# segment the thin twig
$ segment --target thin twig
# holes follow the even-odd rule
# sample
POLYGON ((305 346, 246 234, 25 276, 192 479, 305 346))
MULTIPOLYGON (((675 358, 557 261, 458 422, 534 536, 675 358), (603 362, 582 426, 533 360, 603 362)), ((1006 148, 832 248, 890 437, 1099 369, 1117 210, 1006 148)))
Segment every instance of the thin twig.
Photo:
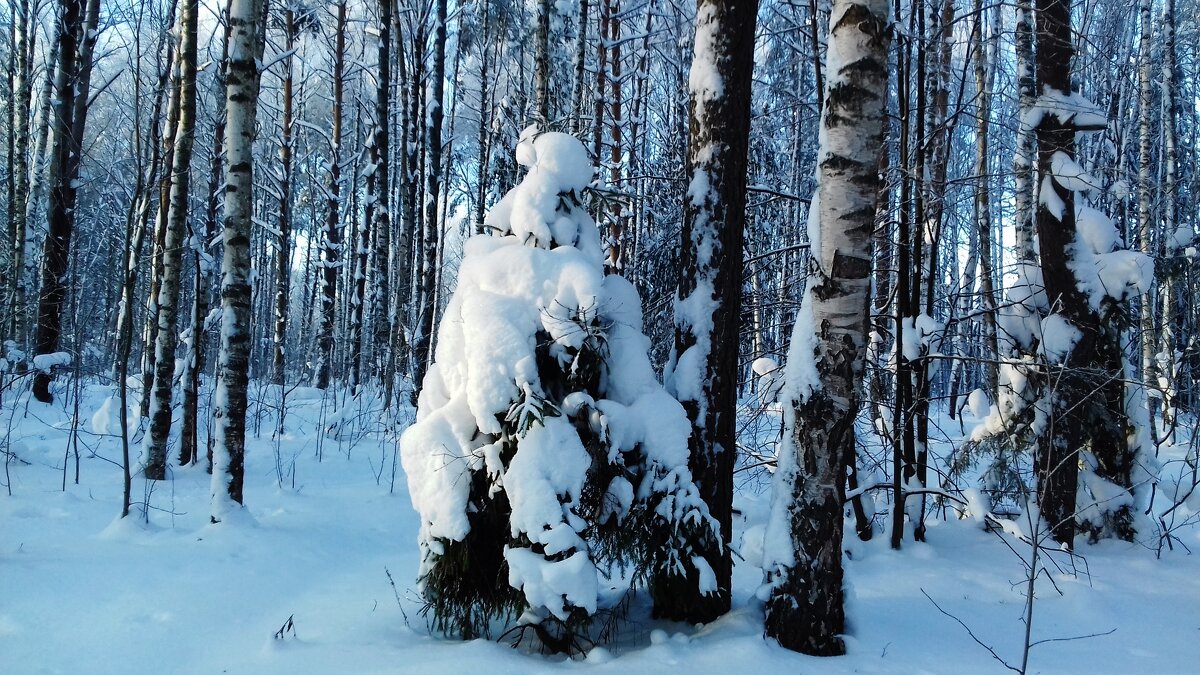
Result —
POLYGON ((953 620, 963 627, 971 638, 980 646, 987 650, 991 656, 1008 669, 1021 674, 1021 670, 1011 665, 1001 657, 997 653, 994 649, 979 639, 973 632, 969 626, 957 617, 945 610, 925 592, 922 587, 921 592, 934 606, 939 612, 953 620))
POLYGON ((385 566, 385 572, 393 591, 396 601, 404 619, 406 625, 409 625, 409 619, 405 610, 403 604, 399 595, 397 587, 391 574, 389 569, 385 566))
POLYGON ((1044 643, 1070 641, 1086 639, 1090 638, 1110 635, 1116 632, 1116 627, 1108 631, 1077 636, 1056 638, 1046 638, 1030 643, 1030 648, 1037 646, 1044 643))

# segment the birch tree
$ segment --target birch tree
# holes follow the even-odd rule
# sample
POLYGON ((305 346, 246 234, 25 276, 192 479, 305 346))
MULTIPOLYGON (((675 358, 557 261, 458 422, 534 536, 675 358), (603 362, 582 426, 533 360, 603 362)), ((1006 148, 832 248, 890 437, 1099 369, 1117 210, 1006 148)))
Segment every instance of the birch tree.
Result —
POLYGON ((150 408, 150 430, 147 443, 145 475, 148 480, 163 480, 166 476, 166 456, 172 418, 172 399, 175 367, 176 327, 183 260, 182 255, 186 239, 190 184, 190 168, 195 131, 198 0, 183 0, 180 6, 178 26, 178 47, 179 110, 170 178, 170 197, 167 216, 167 228, 163 254, 163 273, 157 305, 158 315, 153 398, 150 408))
POLYGON ((9 206, 9 233, 12 238, 7 240, 9 287, 2 290, 9 294, 7 309, 9 313, 8 325, 0 328, 19 345, 23 344, 23 326, 19 318, 24 314, 24 262, 30 182, 29 177, 30 115, 33 72, 32 57, 35 53, 36 29, 35 8, 41 5, 25 0, 20 0, 9 5, 13 8, 12 45, 13 70, 10 75, 11 95, 9 103, 11 144, 10 155, 11 169, 10 178, 12 190, 9 206))
MULTIPOLYGON (((215 111, 212 143, 210 151, 203 227, 193 233, 193 246, 195 254, 195 288, 191 313, 191 335, 187 346, 188 354, 184 359, 184 372, 181 376, 182 418, 179 464, 195 462, 199 456, 200 379, 199 374, 203 371, 208 339, 208 311, 213 278, 217 271, 217 262, 208 249, 217 237, 223 173, 223 152, 225 136, 225 122, 224 109, 215 111)), ((226 20, 221 35, 221 50, 219 59, 213 68, 217 101, 223 102, 225 98, 229 40, 229 26, 226 20)), ((211 445, 206 452, 211 471, 211 445)), ((223 11, 222 19, 228 15, 223 11)))
POLYGON ((436 15, 434 21, 434 56, 431 77, 431 88, 427 121, 428 156, 426 167, 426 184, 420 274, 417 334, 413 354, 416 387, 421 387, 428 364, 432 348, 436 302, 437 253, 439 236, 438 225, 439 202, 442 153, 442 129, 444 94, 447 0, 436 0, 436 15))
POLYGON ((1174 432, 1177 422, 1177 393, 1182 336, 1179 301, 1183 272, 1179 256, 1182 240, 1191 238, 1191 228, 1178 221, 1178 144, 1176 126, 1176 98, 1178 94, 1176 76, 1176 0, 1167 0, 1163 19, 1164 51, 1162 70, 1162 120, 1164 155, 1164 175, 1163 223, 1176 230, 1171 238, 1169 273, 1163 278, 1161 349, 1159 353, 1163 421, 1167 428, 1165 435, 1168 440, 1174 441, 1174 432))
MULTIPOLYGON (((1137 207, 1137 241, 1141 252, 1149 256, 1154 254, 1153 227, 1152 219, 1153 203, 1151 164, 1153 107, 1154 103, 1151 60, 1153 27, 1152 14, 1152 0, 1139 0, 1139 20, 1140 28, 1138 74, 1139 91, 1138 100, 1137 207)), ((1147 397, 1151 436, 1156 438, 1154 427, 1158 405, 1161 401, 1161 393, 1157 391, 1158 378, 1156 358, 1157 348, 1155 317, 1155 304, 1151 288, 1140 296, 1140 365, 1142 382, 1149 388, 1147 397)))
POLYGON ((878 153, 883 146, 888 82, 888 3, 884 0, 835 0, 831 9, 824 109, 822 115, 817 171, 817 192, 811 204, 808 229, 813 253, 805 294, 793 334, 782 400, 787 411, 767 533, 766 572, 771 591, 766 608, 765 631, 784 647, 814 655, 843 654, 844 608, 842 553, 844 486, 847 464, 853 460, 855 449, 854 423, 861 396, 870 302, 871 242, 879 190, 878 153))
POLYGON ((159 300, 164 270, 164 254, 168 229, 172 180, 171 171, 174 165, 175 136, 179 126, 181 82, 177 65, 179 60, 175 57, 168 70, 171 74, 166 119, 161 136, 161 165, 157 188, 159 196, 155 217, 152 241, 152 253, 149 272, 149 288, 143 325, 144 346, 141 362, 141 378, 143 384, 140 411, 142 417, 149 418, 153 396, 148 394, 153 388, 156 369, 156 348, 159 324, 159 300))
POLYGON ((387 370, 385 362, 392 321, 388 314, 390 291, 388 264, 391 242, 389 141, 391 92, 392 0, 380 0, 377 7, 378 21, 378 64, 375 106, 375 124, 368 146, 371 165, 366 180, 367 199, 364 217, 369 220, 373 246, 370 261, 372 339, 370 349, 366 351, 372 355, 374 367, 372 373, 377 379, 382 378, 387 370))
MULTIPOLYGON (((1017 129, 1017 145, 1013 166, 1015 184, 1014 193, 1017 257, 1018 264, 1028 265, 1035 264, 1036 256, 1033 238, 1032 173, 1033 151, 1033 130, 1022 123, 1017 129)), ((1018 81, 1019 105, 1022 112, 1032 109, 1036 97, 1033 43, 1033 12, 1030 0, 1017 0, 1016 12, 1015 45, 1018 81)))
POLYGON ((226 135, 227 149, 221 293, 222 320, 218 364, 218 378, 213 411, 214 449, 212 480, 212 522, 220 522, 243 502, 243 487, 247 390, 251 333, 250 239, 253 210, 253 160, 252 147, 255 134, 260 76, 259 68, 263 47, 259 23, 262 18, 262 0, 232 0, 229 9, 230 38, 226 103, 226 135))

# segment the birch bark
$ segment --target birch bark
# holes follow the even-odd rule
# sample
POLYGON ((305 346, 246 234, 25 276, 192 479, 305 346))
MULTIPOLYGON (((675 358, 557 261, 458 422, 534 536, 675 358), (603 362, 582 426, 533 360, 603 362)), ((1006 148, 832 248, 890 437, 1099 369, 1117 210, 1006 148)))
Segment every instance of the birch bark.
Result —
POLYGON ((854 421, 862 393, 863 367, 869 323, 871 244, 880 185, 878 161, 884 138, 888 80, 888 3, 884 0, 835 0, 831 9, 825 97, 819 140, 816 194, 810 211, 809 230, 813 254, 807 287, 793 335, 782 397, 787 413, 767 532, 766 573, 772 590, 766 604, 765 631, 784 647, 814 655, 844 654, 842 635, 845 625, 842 556, 844 486, 847 466, 855 453, 854 421))

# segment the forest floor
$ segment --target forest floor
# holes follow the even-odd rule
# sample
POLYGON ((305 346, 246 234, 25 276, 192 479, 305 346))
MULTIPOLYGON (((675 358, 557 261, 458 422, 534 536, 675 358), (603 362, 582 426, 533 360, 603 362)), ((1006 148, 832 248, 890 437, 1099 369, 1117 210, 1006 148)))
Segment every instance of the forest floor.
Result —
MULTIPOLYGON (((926 541, 891 551, 883 534, 864 544, 852 539, 847 570, 849 632, 847 657, 820 659, 790 653, 762 638, 762 605, 754 596, 762 574, 753 564, 769 498, 751 483, 739 491, 734 610, 704 627, 650 621, 644 603, 633 603, 628 622, 614 641, 579 660, 528 654, 488 640, 461 642, 438 638, 428 631, 415 590, 418 522, 399 466, 393 481, 395 439, 361 430, 372 413, 337 413, 312 390, 292 391, 284 437, 272 441, 272 406, 256 405, 260 433, 249 441, 245 485, 246 517, 214 526, 209 524, 209 477, 201 467, 178 468, 150 494, 147 519, 145 481, 134 478, 135 514, 121 521, 121 449, 107 387, 85 387, 79 409, 43 405, 8 393, 0 410, 0 432, 18 457, 4 467, 11 496, 0 490, 0 671, 7 673, 508 673, 567 671, 607 673, 767 673, 771 672, 976 673, 1007 671, 951 614, 1008 663, 1019 666, 1024 637, 1025 549, 1010 535, 985 532, 975 520, 936 519, 926 541), (79 483, 74 483, 75 459, 66 455, 74 426, 79 431, 79 483), (343 422, 343 441, 320 433, 335 418, 343 422)), ((1098 638, 1043 642, 1031 652, 1029 672, 1128 673, 1195 673, 1200 647, 1200 527, 1178 529, 1174 548, 1157 557, 1153 543, 1083 545, 1074 565, 1062 555, 1050 556, 1049 575, 1038 581, 1032 641, 1101 634, 1098 638)))

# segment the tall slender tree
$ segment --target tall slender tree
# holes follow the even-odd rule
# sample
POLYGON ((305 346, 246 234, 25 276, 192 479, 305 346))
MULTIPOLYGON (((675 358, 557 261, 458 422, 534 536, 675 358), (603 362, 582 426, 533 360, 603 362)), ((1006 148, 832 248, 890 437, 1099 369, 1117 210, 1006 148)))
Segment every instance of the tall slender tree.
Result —
POLYGON ((164 269, 164 258, 169 220, 172 179, 171 172, 174 166, 175 135, 179 126, 181 83, 177 54, 170 66, 170 88, 166 114, 167 118, 161 133, 161 166, 157 189, 159 194, 152 239, 152 253, 149 271, 147 310, 144 317, 143 326, 144 347, 142 351, 141 379, 143 384, 140 411, 142 417, 149 417, 156 366, 158 330, 159 326, 159 296, 161 291, 164 269))
POLYGON ((177 51, 179 91, 179 109, 174 137, 166 234, 163 255, 163 273, 157 305, 158 317, 153 397, 150 409, 150 431, 147 442, 145 473, 146 479, 161 480, 165 478, 167 447, 171 429, 173 385, 175 372, 176 328, 183 262, 183 250, 186 240, 190 193, 190 169, 195 131, 198 0, 183 0, 179 7, 178 36, 179 46, 177 51))
POLYGON ((386 363, 392 319, 389 315, 390 286, 389 279, 389 257, 391 248, 390 175, 391 76, 392 46, 393 0, 379 0, 377 8, 377 48, 378 62, 375 104, 375 122, 368 147, 371 167, 367 175, 366 188, 368 194, 365 215, 371 222, 372 249, 370 264, 370 301, 372 334, 371 347, 367 352, 373 357, 372 376, 378 380, 384 378, 387 371, 386 363))
MULTIPOLYGON (((1164 54, 1162 69, 1162 110, 1161 121, 1163 132, 1164 160, 1164 173, 1163 222, 1186 235, 1190 233, 1187 227, 1178 221, 1178 144, 1176 126, 1177 68, 1175 0, 1167 0, 1163 18, 1164 54)), ((1176 402, 1178 381, 1178 359, 1176 354, 1181 351, 1181 340, 1179 298, 1183 275, 1178 255, 1182 237, 1172 236, 1174 245, 1168 252, 1172 260, 1169 273, 1163 278, 1162 309, 1161 354, 1165 356, 1162 371, 1162 412, 1167 438, 1173 441, 1173 433, 1177 424, 1176 402)))
MULTIPOLYGON (((1156 100, 1153 94, 1152 65, 1153 37, 1152 0, 1139 0, 1139 19, 1140 28, 1138 74, 1139 91, 1138 98, 1137 207, 1137 241, 1140 251, 1149 256, 1155 253, 1153 217, 1152 152, 1152 125, 1156 100)), ((1162 394, 1158 391, 1158 372, 1156 360, 1159 345, 1156 336, 1155 303, 1151 287, 1140 296, 1140 362, 1141 380, 1151 393, 1146 399, 1149 405, 1150 433, 1156 442, 1155 421, 1162 394)))
POLYGON ((330 382, 335 342, 336 302, 339 273, 342 266, 341 223, 340 213, 342 180, 341 173, 346 55, 347 7, 345 0, 341 0, 334 5, 335 18, 332 81, 333 106, 331 123, 329 172, 326 181, 325 219, 322 234, 321 310, 318 338, 318 361, 313 385, 324 390, 330 382))
MULTIPOLYGON (((676 299, 674 346, 666 377, 668 387, 683 404, 693 426, 689 465, 704 500, 720 525, 723 540, 728 544, 732 533, 733 469, 736 451, 735 420, 738 383, 738 350, 742 289, 742 255, 745 219, 746 175, 757 1, 701 0, 697 8, 694 53, 690 76, 689 131, 687 166, 689 189, 685 199, 680 262, 681 273, 676 299)), ((694 584, 681 584, 666 578, 654 588, 655 613, 662 617, 693 622, 712 620, 729 609, 732 567, 730 549, 704 551, 716 576, 717 592, 700 596, 694 584)))
MULTIPOLYGON (((976 155, 976 172, 979 181, 976 189, 975 212, 976 231, 974 237, 979 254, 979 293, 984 337, 983 366, 986 389, 993 398, 997 395, 997 369, 995 364, 999 354, 996 319, 995 266, 993 258, 992 210, 990 164, 992 95, 994 66, 992 57, 998 30, 989 35, 986 20, 987 13, 981 0, 975 0, 972 11, 977 42, 974 64, 975 85, 978 98, 978 141, 976 155)), ((1000 13, 992 10, 998 22, 1000 13)))
POLYGON ((14 14, 12 28, 14 37, 11 48, 13 53, 12 94, 9 104, 10 118, 9 130, 12 145, 10 150, 12 195, 9 202, 10 214, 7 252, 10 256, 7 269, 9 286, 2 291, 10 294, 6 308, 9 314, 8 326, 2 327, 8 337, 23 345, 23 323, 18 319, 25 313, 23 291, 25 239, 28 225, 27 214, 30 186, 29 173, 30 119, 33 71, 32 57, 35 53, 36 24, 33 15, 36 5, 27 0, 12 3, 14 14))
MULTIPOLYGON (((60 15, 57 35, 59 58, 55 87, 55 105, 53 131, 52 184, 47 212, 48 225, 44 248, 38 304, 34 353, 40 355, 53 354, 60 349, 63 304, 67 298, 66 278, 76 218, 76 205, 83 151, 83 141, 89 104, 90 84, 100 11, 100 0, 87 0, 86 8, 82 0, 60 0, 60 15)), ((44 403, 53 402, 53 396, 49 388, 53 374, 48 367, 35 372, 32 389, 33 397, 44 403)))
MULTIPOLYGON (((218 272, 215 257, 209 250, 217 236, 222 190, 223 152, 225 137, 225 122, 224 109, 216 111, 208 167, 208 179, 203 226, 193 231, 193 247, 195 255, 194 288, 191 316, 191 338, 187 346, 189 355, 184 359, 184 372, 181 377, 182 413, 179 462, 183 465, 199 460, 200 374, 204 369, 208 336, 208 311, 213 277, 218 272)), ((229 21, 223 21, 220 58, 213 71, 218 101, 224 101, 226 90, 226 78, 229 44, 229 21)), ((206 453, 211 467, 211 445, 206 453)), ((222 18, 227 17, 227 9, 222 12, 222 18)))
MULTIPOLYGON (((1077 132, 1104 130, 1106 122, 1081 102, 1072 100, 1071 65, 1074 57, 1069 0, 1037 0, 1037 84, 1044 113, 1036 127, 1038 173, 1041 177, 1036 218, 1042 277, 1050 310, 1069 326, 1074 339, 1059 363, 1054 363, 1046 385, 1049 397, 1048 430, 1039 440, 1035 460, 1041 511, 1055 541, 1071 548, 1076 531, 1079 464, 1088 457, 1096 463, 1095 474, 1125 491, 1132 488, 1131 428, 1125 409, 1123 357, 1117 327, 1120 289, 1108 288, 1099 302, 1085 290, 1080 268, 1075 262, 1081 248, 1075 245, 1078 229, 1076 183, 1085 181, 1075 160, 1077 132)), ((1092 536, 1100 536, 1100 529, 1129 540, 1134 532, 1132 505, 1120 501, 1102 506, 1106 522, 1093 524, 1092 536)), ((1047 354, 1062 347, 1045 345, 1047 354)))
POLYGON ((253 154, 260 76, 259 68, 263 47, 259 23, 262 19, 262 0, 232 0, 229 7, 230 44, 227 81, 226 112, 227 159, 226 165, 224 227, 222 238, 224 249, 221 288, 222 321, 218 365, 218 378, 213 415, 214 446, 211 520, 218 523, 243 501, 243 489, 247 394, 251 327, 250 242, 253 211, 253 154))
MULTIPOLYGON (((5 69, 7 73, 4 104, 6 133, 6 170, 5 175, 6 197, 6 232, 14 232, 18 226, 16 204, 18 199, 15 160, 17 152, 16 131, 18 113, 17 108, 17 72, 19 68, 16 54, 19 50, 18 8, 11 2, 9 14, 10 20, 6 34, 8 38, 5 69)), ((7 291, 12 267, 10 258, 12 251, 6 247, 0 251, 0 287, 7 291)), ((2 344, 7 324, 0 327, 0 344, 2 344)), ((5 311, 12 311, 13 307, 6 302, 5 311)))
POLYGON ((300 21, 309 21, 307 14, 298 17, 296 6, 290 1, 285 4, 283 13, 284 47, 281 68, 281 130, 278 177, 279 207, 276 221, 277 237, 275 252, 274 326, 272 341, 272 384, 283 386, 286 376, 286 345, 291 273, 291 236, 293 215, 292 211, 293 135, 295 95, 294 64, 300 21))
POLYGON ((771 526, 786 530, 769 532, 770 541, 788 542, 789 546, 771 551, 766 570, 771 589, 766 609, 765 632, 785 647, 813 655, 843 654, 844 608, 842 556, 843 509, 846 468, 856 453, 854 423, 861 396, 870 302, 871 242, 879 191, 878 154, 883 146, 888 85, 888 45, 890 38, 887 0, 835 0, 831 9, 825 99, 817 164, 817 191, 808 217, 812 260, 800 317, 796 323, 783 394, 787 412, 773 495, 771 526))
POLYGON ((431 354, 436 306, 437 249, 440 235, 438 219, 442 154, 442 130, 444 95, 447 0, 435 0, 436 14, 434 21, 434 53, 428 111, 426 183, 419 292, 417 335, 413 352, 416 389, 421 387, 431 354))
POLYGON ((548 130, 550 121, 550 32, 551 4, 550 0, 538 0, 537 9, 536 43, 535 60, 535 120, 543 130, 548 130))
MULTIPOLYGON (((1019 265, 1036 265, 1036 253, 1034 242, 1032 170, 1034 159, 1034 131, 1025 124, 1018 125, 1013 167, 1014 189, 1016 256, 1019 265)), ((1033 31, 1034 15, 1030 0, 1017 0, 1016 7, 1015 46, 1018 82, 1019 108, 1022 114, 1032 109, 1037 95, 1033 43, 1033 31)))

